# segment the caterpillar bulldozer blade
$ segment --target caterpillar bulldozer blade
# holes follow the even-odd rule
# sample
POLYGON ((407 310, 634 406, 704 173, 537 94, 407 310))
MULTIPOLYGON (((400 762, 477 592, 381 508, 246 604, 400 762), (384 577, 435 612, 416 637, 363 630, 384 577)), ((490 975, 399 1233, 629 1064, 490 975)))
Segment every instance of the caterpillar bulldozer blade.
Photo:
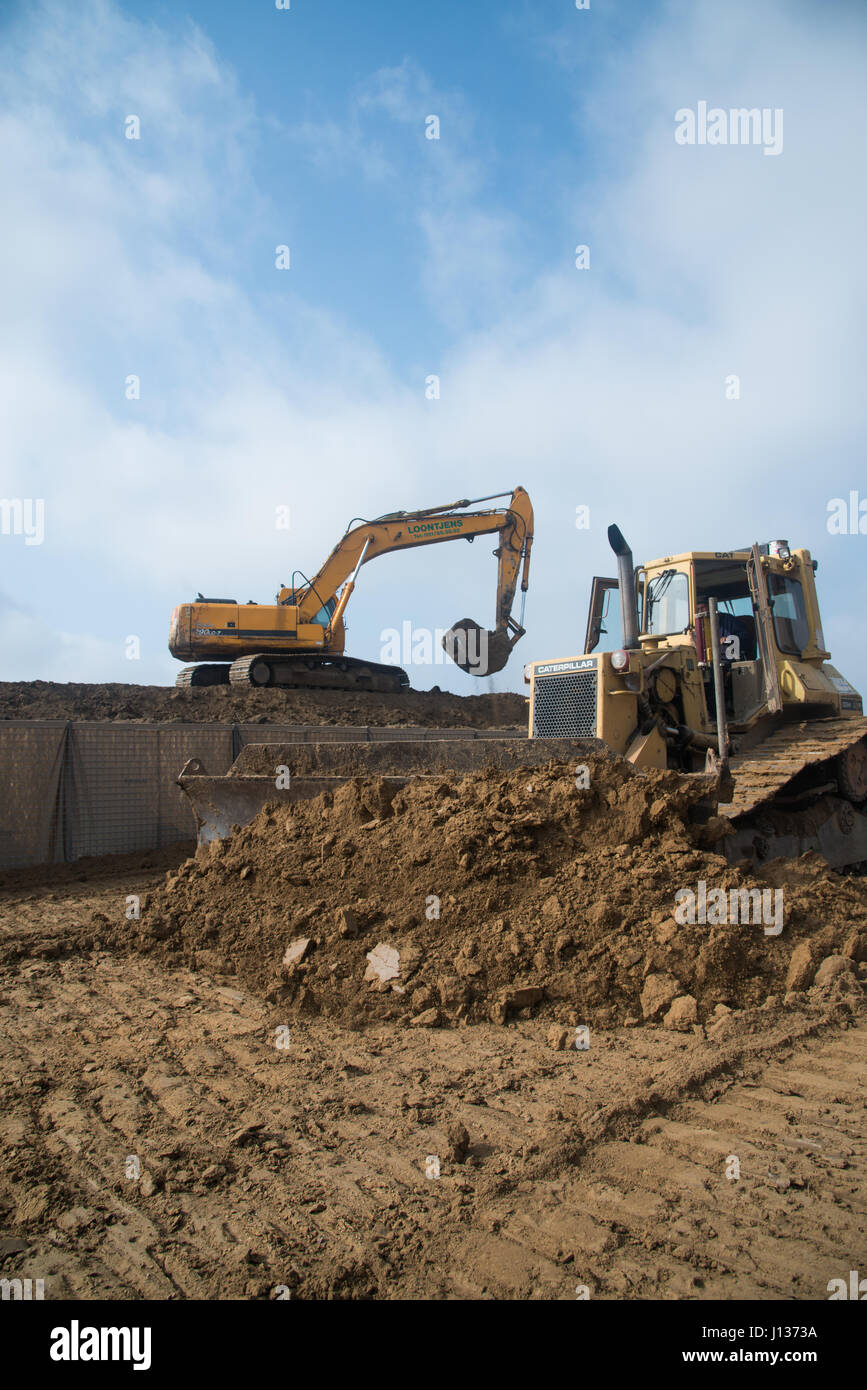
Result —
POLYGON ((235 830, 248 824, 265 805, 271 802, 291 803, 318 795, 324 791, 333 790, 347 779, 340 777, 302 777, 289 780, 288 785, 278 786, 276 777, 211 776, 199 759, 191 759, 185 765, 177 781, 189 798, 196 821, 198 845, 206 845, 215 840, 229 838, 235 830))
MULTIPOLYGON (((591 754, 608 751, 595 740, 529 740, 518 730, 458 730, 400 729, 400 736, 367 740, 349 737, 344 741, 315 741, 275 744, 247 744, 224 776, 211 776, 198 758, 188 761, 177 780, 192 805, 200 846, 230 836, 235 828, 246 825, 268 804, 288 804, 334 790, 354 778, 382 778, 399 786, 416 776, 459 775, 491 767, 506 771, 543 765, 555 757, 584 760, 591 754)), ((345 729, 339 733, 350 736, 354 730, 345 729)))

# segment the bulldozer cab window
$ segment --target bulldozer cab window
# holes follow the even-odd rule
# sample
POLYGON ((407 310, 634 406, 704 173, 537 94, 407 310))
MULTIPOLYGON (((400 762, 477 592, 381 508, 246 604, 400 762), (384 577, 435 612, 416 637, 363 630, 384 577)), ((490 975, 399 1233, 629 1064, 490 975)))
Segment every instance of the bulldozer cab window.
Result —
POLYGON ((718 599, 719 611, 738 617, 751 617, 753 613, 752 597, 748 593, 735 599, 729 598, 718 599))
POLYGON ((666 635, 684 632, 690 625, 690 611, 688 578, 685 572, 668 569, 653 576, 645 585, 644 606, 644 630, 647 634, 666 635))
POLYGON ((716 597, 718 605, 722 658, 724 662, 753 661, 757 659, 757 638, 753 604, 745 565, 739 562, 721 564, 716 561, 697 561, 696 566, 696 592, 698 609, 706 609, 708 597, 716 597))
POLYGON ((771 572, 768 576, 769 597, 777 646, 781 651, 799 655, 809 646, 810 634, 802 586, 799 580, 771 572))
POLYGON ((585 643, 585 651, 590 652, 596 650, 604 652, 618 650, 622 644, 622 629, 618 583, 616 579, 594 576, 591 592, 591 599, 585 643))

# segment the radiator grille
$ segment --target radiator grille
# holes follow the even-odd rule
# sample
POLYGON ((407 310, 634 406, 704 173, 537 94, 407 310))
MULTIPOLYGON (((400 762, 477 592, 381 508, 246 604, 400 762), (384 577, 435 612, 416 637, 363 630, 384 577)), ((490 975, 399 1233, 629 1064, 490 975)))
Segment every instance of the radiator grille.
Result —
POLYGON ((537 678, 534 683, 533 737, 596 737, 597 673, 594 669, 537 678))

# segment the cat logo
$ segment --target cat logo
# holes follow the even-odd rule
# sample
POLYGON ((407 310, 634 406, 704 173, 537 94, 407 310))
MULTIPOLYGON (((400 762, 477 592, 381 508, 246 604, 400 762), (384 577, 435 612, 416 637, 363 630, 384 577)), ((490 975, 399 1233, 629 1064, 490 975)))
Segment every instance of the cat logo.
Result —
POLYGON ((543 676, 596 668, 596 657, 591 657, 568 661, 542 663, 536 664, 533 669, 536 676, 543 676))

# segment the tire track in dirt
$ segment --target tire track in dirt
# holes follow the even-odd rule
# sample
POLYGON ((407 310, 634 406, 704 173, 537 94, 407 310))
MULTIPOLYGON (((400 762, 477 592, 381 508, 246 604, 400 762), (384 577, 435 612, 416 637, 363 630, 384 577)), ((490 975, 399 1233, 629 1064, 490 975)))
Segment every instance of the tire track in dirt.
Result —
POLYGON ((61 893, 0 894, 3 966, 0 972, 0 1219, 3 1239, 27 1243, 0 1258, 3 1276, 45 1278, 47 1297, 196 1298, 269 1297, 282 1284, 296 1297, 455 1298, 574 1298, 578 1284, 602 1298, 826 1298, 827 1280, 866 1267, 862 1055, 867 1027, 850 1002, 829 1024, 828 1010, 770 1009, 732 1018, 717 1041, 648 1028, 595 1031, 590 1052, 551 1052, 541 1021, 436 1030, 380 1028, 353 1033, 318 1019, 292 1022, 288 1049, 276 1047, 275 1012, 225 979, 98 951, 64 955, 66 928, 133 891, 125 875, 61 893), (454 1151, 454 1126, 465 1125, 470 1142, 464 1163, 454 1151), (441 1159, 439 1181, 424 1176, 427 1155, 441 1159), (742 1164, 737 1182, 724 1176, 730 1154, 742 1164), (130 1154, 142 1163, 138 1181, 124 1175, 130 1154))
POLYGON ((519 1203, 510 1198, 490 1221, 495 1234, 480 1248, 468 1239, 463 1263, 471 1273, 462 1290, 466 1296, 516 1297, 546 1281, 555 1297, 564 1258, 593 1297, 825 1299, 828 1281, 867 1265, 863 1060, 867 1028, 864 1024, 795 1046, 793 1066, 779 1060, 766 1068, 761 1080, 727 1080, 716 1100, 683 1100, 639 1122, 629 1136, 601 1140, 586 1153, 575 1174, 544 1183, 519 1203), (740 1161, 740 1178, 725 1176, 733 1155, 740 1161))

